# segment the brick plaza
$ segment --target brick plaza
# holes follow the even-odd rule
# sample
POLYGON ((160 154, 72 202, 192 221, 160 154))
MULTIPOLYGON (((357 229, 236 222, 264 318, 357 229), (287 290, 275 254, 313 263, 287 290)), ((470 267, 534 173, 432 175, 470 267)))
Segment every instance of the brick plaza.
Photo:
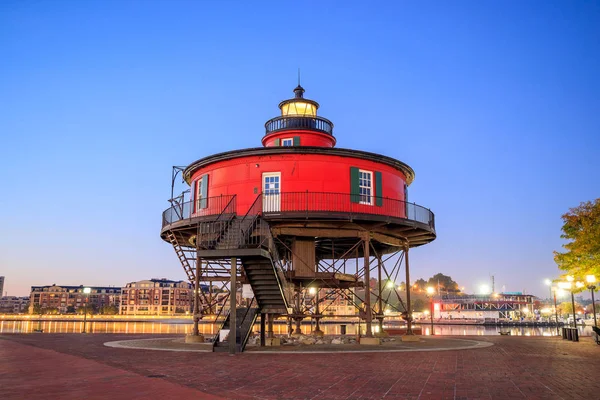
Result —
POLYGON ((249 352, 232 356, 221 353, 176 352, 111 348, 104 346, 104 342, 149 337, 145 336, 106 334, 83 335, 63 334, 0 335, 0 398, 4 400, 21 399, 136 399, 140 398, 187 399, 413 399, 600 399, 600 348, 587 336, 577 343, 565 341, 556 337, 526 337, 508 336, 460 337, 495 343, 490 347, 468 350, 379 353, 285 354, 260 354, 249 352))

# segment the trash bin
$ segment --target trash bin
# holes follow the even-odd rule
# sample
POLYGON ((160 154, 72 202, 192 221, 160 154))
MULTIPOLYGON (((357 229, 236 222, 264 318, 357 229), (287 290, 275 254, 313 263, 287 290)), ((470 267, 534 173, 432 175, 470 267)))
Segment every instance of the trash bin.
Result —
POLYGON ((571 334, 571 340, 574 341, 579 341, 579 337, 578 330, 577 328, 571 328, 572 333, 571 334))
POLYGON ((340 334, 342 335, 346 335, 346 329, 347 325, 343 324, 341 324, 340 327, 340 334))

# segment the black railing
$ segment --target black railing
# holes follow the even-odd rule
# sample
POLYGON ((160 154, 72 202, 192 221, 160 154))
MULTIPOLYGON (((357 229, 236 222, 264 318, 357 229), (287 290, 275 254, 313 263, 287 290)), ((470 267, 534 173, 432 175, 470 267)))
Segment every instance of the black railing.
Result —
POLYGON ((350 218, 368 215, 405 219, 422 223, 427 225, 434 229, 435 225, 434 215, 432 211, 416 204, 394 199, 380 197, 355 195, 339 193, 305 192, 285 192, 277 194, 263 194, 262 207, 262 212, 265 216, 289 214, 305 214, 307 218, 316 213, 326 213, 332 215, 337 213, 344 214, 350 218))
POLYGON ((331 135, 333 134, 333 122, 321 117, 281 116, 271 119, 265 123, 266 135, 283 130, 312 130, 317 131, 331 135))
POLYGON ((210 197, 196 201, 189 201, 175 204, 163 212, 162 221, 162 227, 183 220, 197 217, 212 216, 219 216, 230 212, 234 214, 236 209, 235 202, 236 195, 221 195, 223 196, 210 197))
MULTIPOLYGON (((277 194, 260 194, 245 215, 236 224, 240 232, 231 233, 242 241, 258 215, 272 216, 279 215, 299 216, 304 213, 305 219, 320 213, 331 215, 343 215, 347 218, 352 219, 371 215, 383 218, 393 218, 419 222, 435 229, 435 218, 432 211, 417 204, 389 198, 342 193, 308 192, 285 192, 277 194)), ((200 203, 194 204, 190 201, 175 205, 163 212, 163 228, 175 222, 196 217, 214 216, 223 221, 224 226, 218 228, 222 230, 236 213, 236 200, 235 195, 208 197, 203 200, 205 208, 200 208, 200 203)), ((239 242, 232 242, 232 246, 237 246, 239 242)))

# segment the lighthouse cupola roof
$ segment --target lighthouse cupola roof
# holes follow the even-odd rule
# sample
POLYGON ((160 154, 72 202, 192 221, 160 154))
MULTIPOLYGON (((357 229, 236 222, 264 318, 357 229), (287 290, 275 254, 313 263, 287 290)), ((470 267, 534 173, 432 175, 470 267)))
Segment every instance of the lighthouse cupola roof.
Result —
POLYGON ((282 116, 302 116, 315 117, 317 114, 317 109, 319 108, 319 104, 315 101, 307 99, 303 97, 305 91, 302 86, 298 85, 293 91, 296 97, 286 100, 282 101, 279 105, 280 111, 282 116))
POLYGON ((320 106, 316 101, 304 98, 305 89, 299 84, 294 90, 294 97, 280 102, 278 107, 281 111, 281 115, 266 122, 265 126, 266 130, 266 134, 262 141, 265 147, 288 145, 290 143, 295 146, 312 146, 333 147, 336 141, 333 135, 333 123, 327 119, 317 116, 317 111, 320 106))

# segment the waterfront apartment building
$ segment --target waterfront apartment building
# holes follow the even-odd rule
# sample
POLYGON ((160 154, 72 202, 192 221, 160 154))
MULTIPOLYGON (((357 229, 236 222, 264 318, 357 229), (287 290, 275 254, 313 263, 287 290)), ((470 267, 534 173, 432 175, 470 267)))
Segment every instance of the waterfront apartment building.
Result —
POLYGON ((43 312, 49 312, 66 313, 70 311, 69 308, 75 312, 86 304, 91 308, 101 309, 105 306, 115 306, 118 311, 121 293, 121 288, 112 286, 104 287, 98 287, 90 286, 90 294, 84 293, 84 286, 59 286, 54 284, 47 286, 32 286, 29 299, 30 303, 29 308, 29 313, 33 313, 37 305, 39 310, 43 312))
POLYGON ((122 290, 121 299, 120 314, 127 315, 169 315, 190 313, 193 302, 193 290, 192 285, 184 281, 177 281, 169 280, 164 279, 151 279, 128 283, 122 290))
POLYGON ((0 276, 0 297, 6 296, 5 295, 4 291, 4 287, 5 277, 4 276, 0 276))
POLYGON ((4 296, 0 298, 0 313, 7 313, 14 314, 25 313, 28 311, 29 297, 25 296, 26 297, 8 296, 4 296))

